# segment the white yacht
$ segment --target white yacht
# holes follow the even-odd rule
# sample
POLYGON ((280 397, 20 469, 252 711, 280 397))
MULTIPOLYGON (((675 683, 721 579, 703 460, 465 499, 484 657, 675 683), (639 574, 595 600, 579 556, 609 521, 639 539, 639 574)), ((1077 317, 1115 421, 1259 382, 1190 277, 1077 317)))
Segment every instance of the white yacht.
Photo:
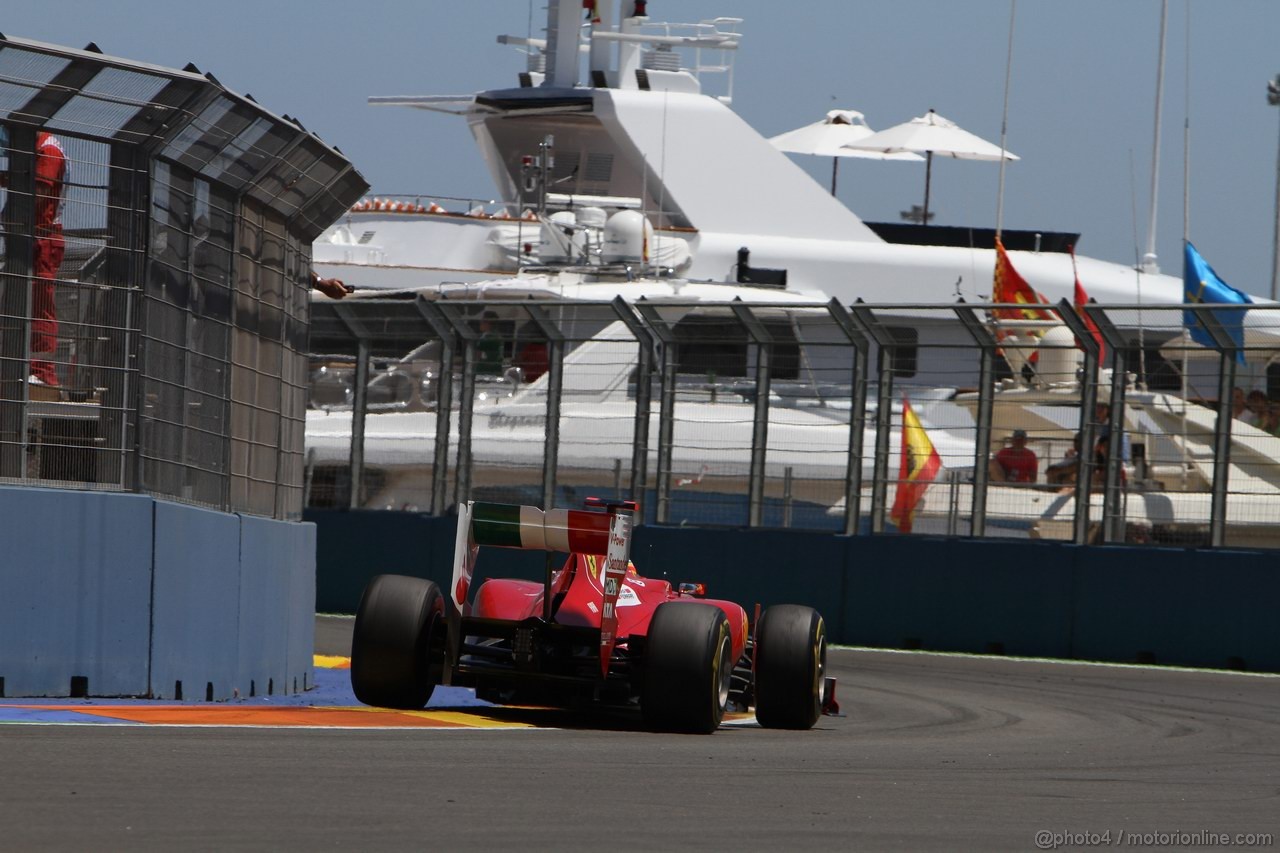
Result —
MULTIPOLYGON (((314 243, 315 269, 359 288, 355 298, 410 292, 448 300, 564 299, 719 304, 742 301, 794 304, 792 324, 830 299, 899 305, 878 312, 915 342, 912 383, 917 386, 971 385, 975 376, 956 374, 955 348, 973 346, 967 331, 947 313, 913 310, 915 305, 952 303, 959 291, 989 293, 995 261, 993 230, 864 222, 732 111, 730 94, 713 94, 710 77, 732 77, 732 56, 741 43, 740 19, 722 18, 685 25, 655 21, 638 0, 597 0, 595 16, 584 24, 581 3, 549 0, 546 38, 499 37, 529 53, 516 85, 467 96, 383 96, 370 102, 455 113, 467 122, 498 190, 496 202, 399 196, 364 199, 314 243)), ((604 383, 596 361, 619 341, 619 329, 601 324, 598 344, 567 355, 561 464, 568 484, 576 466, 585 485, 596 485, 629 456, 626 370, 604 383)), ((1073 298, 1077 278, 1101 304, 1174 307, 1182 302, 1182 279, 1067 253, 1078 235, 1006 229, 1001 236, 1017 272, 1049 302, 1073 298)), ((850 415, 811 388, 771 410, 767 477, 779 482, 786 468, 801 482, 797 499, 838 507, 850 415)), ((708 476, 722 485, 743 472, 750 425, 743 399, 733 402, 711 388, 680 394, 678 419, 689 431, 674 456, 673 476, 696 491, 708 476)), ((487 461, 498 462, 499 478, 525 467, 533 484, 540 464, 544 382, 516 383, 480 391, 472 440, 479 487, 487 461)), ((385 409, 366 425, 366 463, 397 471, 368 496, 368 506, 422 506, 435 417, 428 406, 419 411, 385 409)), ((974 423, 945 394, 918 408, 948 471, 961 478, 972 471, 974 423)), ((1145 351, 1148 365, 1165 365, 1158 348, 1183 333, 1177 311, 1116 314, 1117 326, 1145 351)), ((308 414, 307 436, 316 464, 342 465, 352 425, 340 406, 308 414)), ((1017 527, 1028 513, 1025 492, 1011 492, 1009 521, 1017 527)), ((1054 520, 1070 519, 1069 505, 1045 495, 1054 512, 1042 520, 1046 536, 1054 520)), ((924 506, 922 520, 954 518, 958 496, 945 508, 924 506)), ((1069 442, 1073 427, 1062 423, 1052 440, 1069 442)))
MULTIPOLYGON (((415 288, 509 277, 525 262, 538 261, 539 211, 601 209, 639 208, 655 227, 649 262, 693 281, 736 284, 742 278, 773 282, 793 291, 816 291, 846 303, 937 303, 954 301, 957 292, 989 294, 994 264, 993 230, 864 222, 732 111, 729 96, 711 94, 716 74, 731 79, 734 54, 741 44, 740 19, 721 18, 688 25, 660 22, 644 14, 648 4, 634 0, 598 0, 595 17, 583 23, 581 3, 550 0, 545 40, 503 36, 498 39, 528 51, 528 70, 518 74, 518 85, 465 96, 379 96, 370 102, 455 113, 467 122, 495 183, 497 202, 489 204, 418 197, 366 198, 313 245, 316 269, 360 288, 415 288)), ((1050 302, 1072 298, 1076 274, 1066 248, 1077 235, 1005 229, 1002 237, 1017 271, 1050 302)), ((1176 304, 1182 300, 1182 280, 1078 255, 1076 270, 1089 295, 1102 304, 1176 304)), ((952 323, 922 331, 926 339, 964 334, 952 323)), ((1162 340, 1154 335, 1143 342, 1154 350, 1162 340)))

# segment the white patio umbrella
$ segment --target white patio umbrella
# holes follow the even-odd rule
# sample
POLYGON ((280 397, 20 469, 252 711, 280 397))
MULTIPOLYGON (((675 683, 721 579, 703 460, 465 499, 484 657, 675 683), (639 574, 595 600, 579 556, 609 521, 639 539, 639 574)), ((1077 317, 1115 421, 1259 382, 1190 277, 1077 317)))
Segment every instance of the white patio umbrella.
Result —
POLYGON ((824 119, 773 137, 769 141, 783 152, 833 157, 831 193, 835 196, 838 170, 839 157, 890 160, 922 160, 919 156, 910 152, 888 153, 848 148, 847 144, 870 136, 874 133, 866 123, 864 115, 856 110, 837 109, 829 111, 824 119))
POLYGON ((961 128, 953 122, 930 110, 927 114, 847 144, 852 148, 882 153, 921 152, 926 155, 926 178, 923 222, 927 225, 932 161, 934 154, 960 159, 997 161, 1002 160, 1018 160, 1017 156, 961 128))

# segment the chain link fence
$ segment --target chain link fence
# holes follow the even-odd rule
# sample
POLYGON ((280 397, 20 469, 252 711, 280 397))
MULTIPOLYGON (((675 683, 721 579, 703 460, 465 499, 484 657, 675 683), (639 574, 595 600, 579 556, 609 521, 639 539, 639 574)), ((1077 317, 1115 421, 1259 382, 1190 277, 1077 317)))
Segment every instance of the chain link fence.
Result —
POLYGON ((193 504, 278 518, 298 518, 302 511, 311 241, 368 187, 345 159, 291 119, 278 117, 194 69, 171 70, 9 37, 0 46, 0 483, 143 492, 193 504))
POLYGON ((1246 323, 1227 306, 1057 306, 820 304, 438 300, 406 293, 400 298, 358 296, 314 305, 312 339, 313 354, 306 477, 309 506, 410 510, 443 514, 465 499, 541 505, 578 505, 587 496, 636 498, 648 523, 1048 539, 1071 542, 1276 547, 1280 502, 1280 317, 1271 306, 1252 306, 1246 323))

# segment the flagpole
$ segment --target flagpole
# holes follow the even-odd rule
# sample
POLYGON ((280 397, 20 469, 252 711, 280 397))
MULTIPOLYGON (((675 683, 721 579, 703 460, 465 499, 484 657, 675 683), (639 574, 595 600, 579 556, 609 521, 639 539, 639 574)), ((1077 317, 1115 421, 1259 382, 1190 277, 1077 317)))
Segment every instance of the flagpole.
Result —
POLYGON ((1011 7, 1005 81, 1001 136, 1000 142, 1001 152, 999 171, 996 223, 996 234, 998 238, 1002 233, 1005 175, 1007 160, 1006 154, 1007 130, 1007 123, 1011 82, 1011 72, 1013 52, 1014 28, 1016 12, 1016 0, 1011 0, 1011 7))
MULTIPOLYGON (((1280 301, 1280 146, 1278 146, 1275 218, 1275 235, 1273 245, 1273 266, 1271 286, 1271 300, 1280 301)), ((1268 103, 1273 106, 1280 106, 1280 74, 1268 83, 1268 103)))
MULTIPOLYGON (((1185 76, 1184 91, 1184 190, 1183 209, 1184 225, 1183 229, 1184 257, 1189 243, 1190 195, 1190 65, 1191 58, 1190 43, 1191 24, 1190 19, 1190 3, 1187 2, 1185 12, 1185 48, 1184 71, 1185 76)), ((1182 349, 1182 369, 1181 373, 1182 397, 1182 438, 1181 445, 1182 455, 1181 476, 1183 489, 1187 489, 1187 481, 1190 464, 1188 441, 1189 370, 1188 347, 1182 349)))
POLYGON ((1159 162, 1160 152, 1161 127, 1167 22, 1168 0, 1162 0, 1157 81, 1156 90, 1150 212, 1147 250, 1142 260, 1142 271, 1155 274, 1159 272, 1155 247, 1156 237, 1159 162))

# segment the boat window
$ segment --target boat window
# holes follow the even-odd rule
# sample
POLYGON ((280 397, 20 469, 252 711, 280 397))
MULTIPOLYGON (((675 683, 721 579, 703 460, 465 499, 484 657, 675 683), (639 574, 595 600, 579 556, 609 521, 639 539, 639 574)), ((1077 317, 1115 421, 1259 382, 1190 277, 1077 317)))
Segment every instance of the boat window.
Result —
MULTIPOLYGON (((753 375, 754 347, 749 343, 746 330, 733 318, 691 316, 683 319, 675 325, 677 372, 709 377, 747 377, 753 375)), ((797 379, 799 375, 800 352, 793 330, 787 321, 766 321, 764 326, 774 340, 772 378, 777 379, 797 379)))
POLYGON ((895 341, 895 345, 892 351, 891 369, 895 377, 912 377, 916 375, 918 368, 918 345, 919 335, 916 329, 909 327, 885 326, 886 330, 895 341))

